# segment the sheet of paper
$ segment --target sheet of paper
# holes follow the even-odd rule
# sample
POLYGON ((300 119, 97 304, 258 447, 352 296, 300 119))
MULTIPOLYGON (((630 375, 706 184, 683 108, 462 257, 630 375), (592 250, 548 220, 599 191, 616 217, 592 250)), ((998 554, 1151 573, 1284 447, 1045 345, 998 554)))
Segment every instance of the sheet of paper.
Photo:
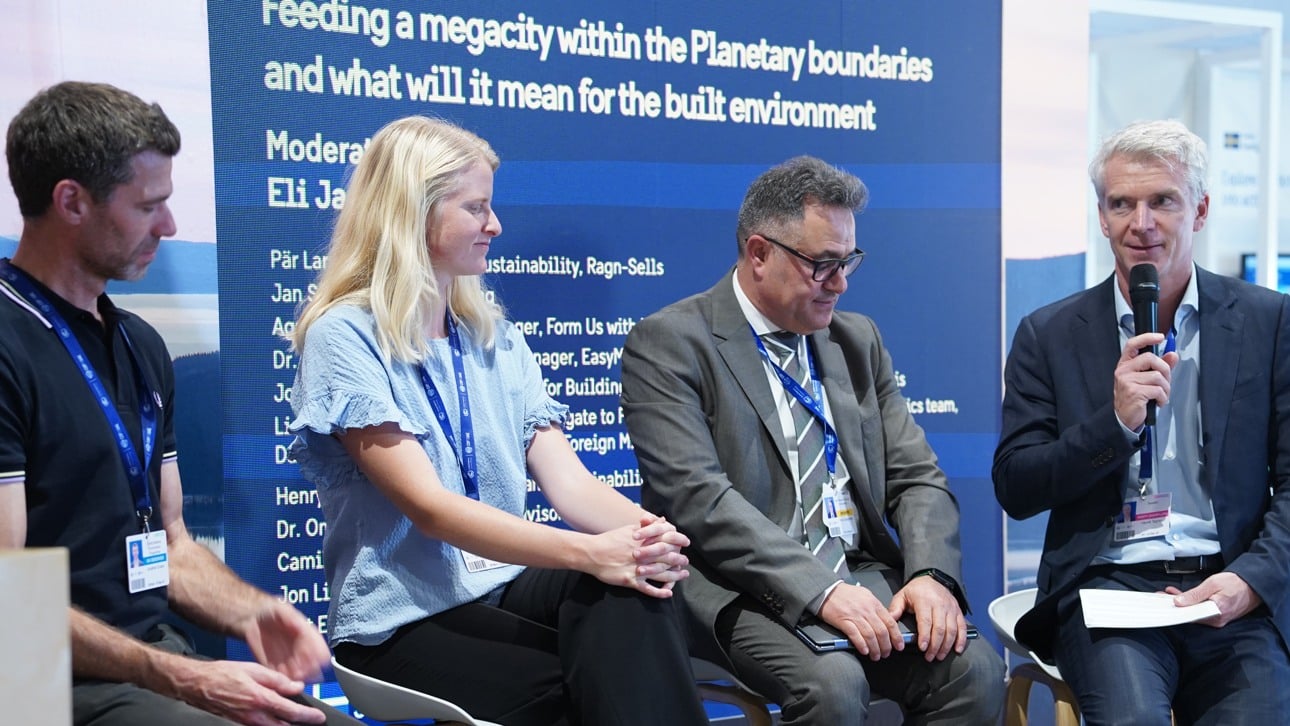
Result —
POLYGON ((1207 600, 1192 606, 1180 607, 1174 605, 1172 594, 1096 589, 1081 589, 1080 594, 1086 626, 1109 628, 1146 628, 1170 626, 1199 620, 1219 614, 1217 604, 1207 600))

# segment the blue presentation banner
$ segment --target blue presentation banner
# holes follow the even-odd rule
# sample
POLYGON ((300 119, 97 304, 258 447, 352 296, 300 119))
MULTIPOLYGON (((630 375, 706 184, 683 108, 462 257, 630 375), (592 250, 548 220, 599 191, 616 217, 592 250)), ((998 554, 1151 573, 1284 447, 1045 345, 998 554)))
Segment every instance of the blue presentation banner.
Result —
MULTIPOLYGON (((870 186, 872 203, 857 221, 858 245, 869 254, 840 305, 875 317, 885 336, 910 405, 937 449, 964 507, 964 551, 983 562, 967 576, 980 611, 999 586, 999 519, 989 482, 989 452, 997 438, 1000 364, 999 136, 1000 4, 933 2, 641 2, 390 2, 267 0, 208 4, 216 184, 227 562, 244 577, 298 606, 325 630, 329 595, 322 576, 321 540, 326 528, 313 490, 286 455, 295 358, 284 338, 325 261, 329 229, 343 201, 346 172, 377 128, 401 115, 426 114, 449 118, 488 139, 504 161, 496 177, 495 206, 505 231, 494 244, 487 280, 527 336, 554 396, 572 407, 571 439, 587 465, 606 482, 636 498, 640 478, 618 406, 620 346, 634 322, 672 301, 709 287, 734 264, 736 211, 749 182, 765 168, 797 154, 813 154, 858 174, 870 186)), ((528 517, 553 524, 559 518, 534 491, 528 517)))

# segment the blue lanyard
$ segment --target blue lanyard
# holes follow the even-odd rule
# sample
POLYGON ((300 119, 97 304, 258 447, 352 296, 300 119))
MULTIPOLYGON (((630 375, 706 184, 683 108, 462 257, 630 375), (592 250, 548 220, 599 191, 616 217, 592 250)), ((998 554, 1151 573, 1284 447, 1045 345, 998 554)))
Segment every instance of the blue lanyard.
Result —
MULTIPOLYGON (((1145 432, 1144 443, 1140 453, 1139 476, 1139 482, 1142 488, 1140 493, 1145 493, 1146 485, 1153 477, 1154 452, 1154 426, 1147 426, 1145 432)), ((1176 338, 1175 331, 1171 328, 1167 335, 1165 347, 1162 355, 1176 350, 1176 338)))
POLYGON ((838 440, 835 431, 826 418, 823 408, 823 396, 810 347, 806 345, 806 360, 814 394, 809 393, 790 375, 785 371, 772 359, 760 337, 750 325, 753 337, 764 360, 770 364, 787 393, 791 395, 820 422, 824 429, 824 448, 826 464, 831 478, 835 475, 838 440))
POLYGON ((459 451, 443 400, 423 365, 419 368, 424 389, 436 418, 457 460, 461 473, 466 495, 475 500, 480 500, 476 466, 473 427, 460 336, 456 325, 450 314, 446 312, 445 316, 452 353, 452 361, 459 403, 460 423, 463 445, 459 451))
POLYGON ((76 365, 100 406, 113 433, 132 492, 143 532, 149 532, 152 507, 147 477, 155 446, 159 401, 159 395, 148 385, 130 340, 123 326, 117 325, 128 352, 138 392, 144 454, 142 465, 124 424, 110 396, 67 322, 24 273, 14 266, 6 259, 0 259, 0 276, 46 317, 76 365))

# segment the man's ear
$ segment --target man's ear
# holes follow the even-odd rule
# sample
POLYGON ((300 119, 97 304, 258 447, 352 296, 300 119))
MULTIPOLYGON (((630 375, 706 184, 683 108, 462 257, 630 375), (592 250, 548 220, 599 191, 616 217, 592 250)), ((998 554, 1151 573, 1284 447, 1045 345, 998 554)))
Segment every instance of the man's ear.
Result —
POLYGON ((65 179, 60 181, 55 185, 52 196, 51 211, 58 215, 65 223, 78 225, 85 220, 95 202, 88 189, 74 180, 65 179))
POLYGON ((745 256, 754 269, 759 269, 764 266, 772 253, 772 244, 759 234, 753 234, 748 237, 745 243, 745 256))
POLYGON ((1205 194, 1197 205, 1196 213, 1196 217, 1193 224, 1193 232, 1199 232, 1204 228, 1207 218, 1209 206, 1209 195, 1205 194))

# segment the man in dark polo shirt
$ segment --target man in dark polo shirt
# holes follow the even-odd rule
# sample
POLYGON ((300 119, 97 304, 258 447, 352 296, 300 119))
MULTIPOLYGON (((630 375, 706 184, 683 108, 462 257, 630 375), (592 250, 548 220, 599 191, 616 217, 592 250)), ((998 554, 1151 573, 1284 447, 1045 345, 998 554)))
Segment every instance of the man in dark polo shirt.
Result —
POLYGON ((0 262, 0 548, 66 546, 70 563, 74 722, 80 724, 358 723, 302 695, 303 681, 317 677, 330 655, 318 631, 294 608, 246 584, 188 534, 182 516, 182 496, 173 429, 174 378, 169 355, 159 334, 140 318, 114 306, 104 293, 108 279, 138 280, 155 256, 160 239, 176 232, 167 202, 172 190, 171 159, 180 149, 179 132, 159 107, 108 85, 64 82, 39 93, 10 122, 6 147, 9 175, 25 222, 14 258, 0 262), (203 627, 246 640, 259 663, 197 660, 186 637, 160 622, 171 609, 203 627))

